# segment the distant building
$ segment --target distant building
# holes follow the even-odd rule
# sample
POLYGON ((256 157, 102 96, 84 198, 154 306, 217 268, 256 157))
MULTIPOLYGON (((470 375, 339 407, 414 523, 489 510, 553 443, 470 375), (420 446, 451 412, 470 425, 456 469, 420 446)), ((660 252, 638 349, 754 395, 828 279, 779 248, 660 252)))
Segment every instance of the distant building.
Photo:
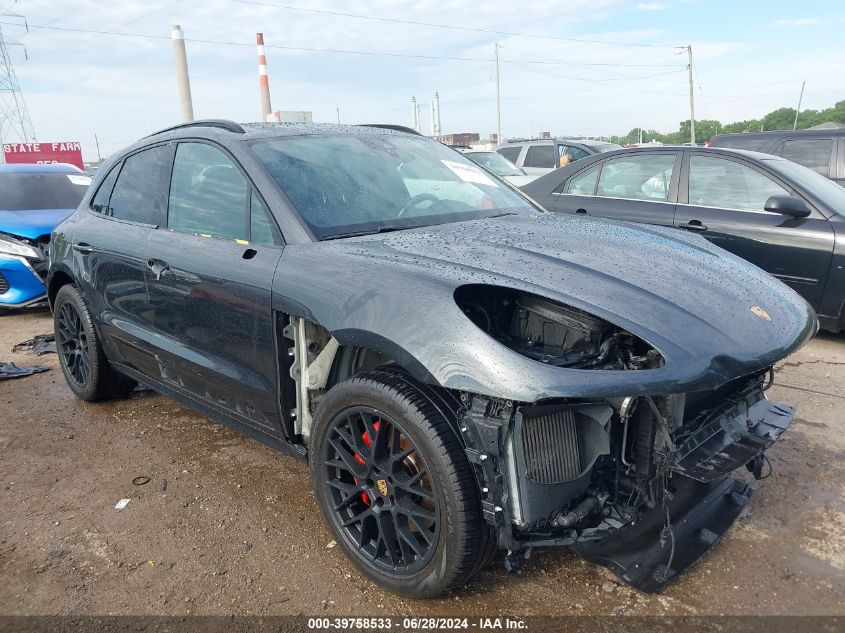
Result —
POLYGON ((546 131, 541 131, 539 134, 539 139, 549 139, 552 137, 551 136, 550 132, 546 131))
POLYGON ((460 133, 456 134, 435 136, 435 139, 447 145, 468 146, 479 141, 480 141, 480 133, 460 133))
POLYGON ((269 116, 271 121, 286 123, 311 123, 313 119, 312 111, 277 111, 270 115, 269 116))

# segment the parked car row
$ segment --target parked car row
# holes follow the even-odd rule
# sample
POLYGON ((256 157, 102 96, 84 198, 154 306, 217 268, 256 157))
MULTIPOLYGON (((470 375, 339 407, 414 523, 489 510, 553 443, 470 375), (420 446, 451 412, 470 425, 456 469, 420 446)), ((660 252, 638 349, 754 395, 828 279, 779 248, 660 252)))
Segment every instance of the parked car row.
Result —
POLYGON ((660 147, 618 150, 593 156, 524 185, 523 191, 549 211, 651 224, 696 232, 717 245, 758 266, 797 291, 817 310, 822 328, 836 332, 845 327, 845 188, 807 168, 777 156, 748 151, 697 147, 660 147))
MULTIPOLYGON (((317 502, 338 545, 369 578, 405 596, 431 596, 465 583, 503 549, 511 570, 535 547, 570 547, 645 592, 657 590, 696 561, 732 525, 752 491, 730 474, 742 466, 762 479, 766 451, 790 425, 795 410, 765 397, 773 366, 813 336, 818 325, 812 309, 797 293, 770 275, 669 220, 659 227, 547 211, 492 173, 498 168, 488 157, 463 155, 417 133, 388 126, 276 125, 200 121, 160 131, 117 153, 102 166, 76 211, 53 231, 47 281, 61 368, 71 390, 85 401, 124 397, 138 382, 309 463, 317 502)), ((697 213, 683 222, 706 231, 719 220, 705 214, 743 182, 752 206, 760 189, 781 223, 825 222, 835 238, 835 221, 814 183, 799 186, 788 166, 760 167, 755 156, 712 150, 705 155, 677 149, 644 154, 620 151, 589 155, 528 185, 555 212, 558 199, 597 210, 628 202, 674 219, 691 200, 697 213), (699 184, 698 172, 720 176, 699 184), (733 177, 733 163, 749 170, 733 177)), ((558 165, 562 144, 521 146, 518 166, 538 146, 558 165)))

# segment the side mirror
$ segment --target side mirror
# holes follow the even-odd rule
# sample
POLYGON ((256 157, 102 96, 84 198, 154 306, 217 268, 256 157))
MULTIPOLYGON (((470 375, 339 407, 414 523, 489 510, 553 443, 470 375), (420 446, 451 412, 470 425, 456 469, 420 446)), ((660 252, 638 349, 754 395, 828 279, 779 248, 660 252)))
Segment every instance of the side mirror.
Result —
POLYGON ((799 218, 807 217, 811 214, 811 210, 803 200, 797 197, 789 196, 776 195, 771 197, 765 202, 764 209, 766 211, 799 218))

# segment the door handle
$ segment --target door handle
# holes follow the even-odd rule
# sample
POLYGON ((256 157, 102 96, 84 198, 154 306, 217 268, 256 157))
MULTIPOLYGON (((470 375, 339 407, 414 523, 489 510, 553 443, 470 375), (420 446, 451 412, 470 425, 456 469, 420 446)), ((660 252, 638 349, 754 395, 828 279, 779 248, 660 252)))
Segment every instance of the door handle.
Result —
POLYGON ((163 274, 170 269, 169 265, 161 260, 151 259, 147 261, 147 266, 155 276, 155 281, 160 281, 163 274))
POLYGON ((582 208, 579 208, 575 210, 576 215, 577 214, 586 215, 589 215, 586 209, 582 208))
POLYGON ((683 223, 676 226, 679 228, 696 232, 700 232, 708 230, 707 226, 702 224, 700 220, 691 220, 687 223, 683 223))
POLYGON ((88 244, 83 242, 84 243, 77 243, 72 246, 73 250, 83 254, 91 254, 95 249, 88 244))

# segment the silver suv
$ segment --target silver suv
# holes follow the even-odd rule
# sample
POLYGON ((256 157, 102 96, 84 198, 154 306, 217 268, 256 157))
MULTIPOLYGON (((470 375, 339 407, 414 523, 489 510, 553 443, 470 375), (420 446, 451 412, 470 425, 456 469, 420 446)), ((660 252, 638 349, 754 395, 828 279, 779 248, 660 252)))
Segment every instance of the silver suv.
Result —
POLYGON ((617 149, 622 149, 620 145, 605 142, 586 140, 554 139, 537 140, 513 142, 502 145, 496 151, 521 168, 529 175, 539 176, 550 172, 557 168, 588 156, 617 149))

